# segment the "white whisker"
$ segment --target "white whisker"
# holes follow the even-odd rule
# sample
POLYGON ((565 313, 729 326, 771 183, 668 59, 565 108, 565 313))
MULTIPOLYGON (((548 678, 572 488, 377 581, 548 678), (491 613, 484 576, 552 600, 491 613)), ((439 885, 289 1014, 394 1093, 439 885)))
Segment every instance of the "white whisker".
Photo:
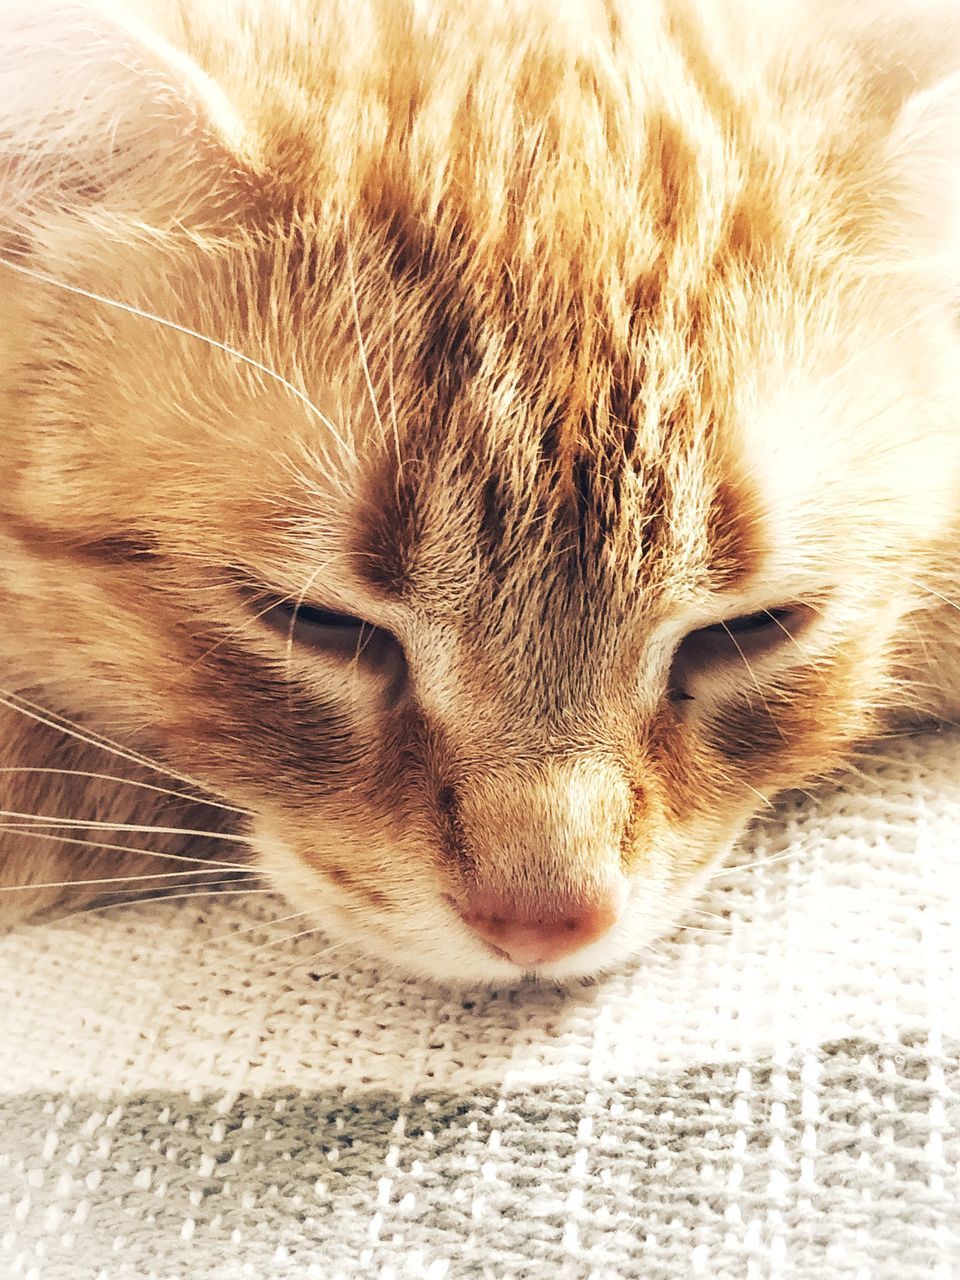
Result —
POLYGON ((807 852, 810 847, 797 846, 775 855, 745 864, 729 867, 715 874, 712 878, 716 880, 743 872, 765 867, 791 860, 807 852))
POLYGON ((235 930, 212 939, 205 940, 205 945, 212 946, 218 946, 240 936, 278 924, 312 915, 311 910, 297 912, 283 917, 257 923, 241 929, 235 930))
POLYGON ((737 640, 734 633, 724 621, 721 626, 736 649, 747 670, 752 682, 768 716, 782 738, 782 733, 770 706, 764 694, 760 683, 743 649, 737 640))
MULTIPOLYGON (((197 780, 158 763, 132 750, 123 748, 100 735, 82 730, 58 714, 39 707, 20 695, 0 689, 0 704, 52 729, 113 755, 196 788, 202 792, 204 788, 197 780), (20 706, 17 702, 24 702, 26 706, 20 706)), ((212 807, 247 816, 252 816, 248 811, 201 796, 182 796, 186 800, 208 804, 212 807)))
POLYGON ((722 922, 729 923, 729 916, 718 913, 710 912, 698 907, 692 907, 688 909, 694 914, 699 916, 717 920, 722 922))
POLYGON ((68 283, 55 277, 0 257, 0 265, 31 279, 151 322, 206 344, 245 364, 273 380, 297 398, 321 423, 330 433, 345 454, 354 457, 354 453, 332 422, 304 392, 269 366, 239 350, 210 336, 144 309, 68 283))
MULTIPOLYGON (((299 957, 287 964, 276 968, 272 968, 271 972, 278 975, 288 973, 291 969, 300 968, 317 962, 341 950, 340 944, 334 944, 306 957, 299 957)), ((322 976, 327 977, 332 976, 336 969, 322 976)))
POLYGON ((253 949, 246 954, 250 955, 254 955, 269 948, 287 943, 299 938, 323 932, 323 925, 318 925, 309 929, 298 932, 291 935, 285 935, 280 938, 272 940, 253 949))
MULTIPOLYGON (((279 599, 267 596, 265 592, 258 592, 256 596, 252 598, 251 603, 255 605, 266 599, 266 605, 244 620, 239 629, 239 633, 246 634, 266 615, 279 604, 284 604, 292 600, 292 596, 288 595, 279 599)), ((173 684, 181 682, 197 667, 208 660, 213 654, 225 644, 229 643, 234 636, 226 635, 206 649, 181 672, 173 684)))
MULTIPOLYGON (((208 888, 217 888, 224 885, 237 885, 246 883, 246 877, 234 876, 224 878, 218 871, 210 871, 219 878, 211 880, 191 880, 188 886, 181 880, 169 888, 182 888, 189 887, 191 894, 204 891, 208 888)), ((109 891, 111 897, 127 896, 148 893, 150 897, 143 897, 142 901, 159 900, 158 895, 164 891, 162 886, 148 886, 146 890, 141 887, 129 889, 117 889, 109 891)), ((198 877, 206 873, 197 871, 198 877)))
POLYGON ((311 573, 304 584, 295 603, 295 608, 290 618, 285 641, 285 667, 287 679, 291 684, 291 688, 288 692, 288 701, 292 696, 292 669, 294 645, 294 637, 297 615, 314 583, 326 565, 319 565, 311 573))
POLYGON ((388 381, 388 399, 396 459, 398 466, 398 479, 402 469, 399 425, 397 411, 394 372, 395 352, 396 299, 394 299, 391 306, 391 314, 389 334, 387 367, 388 381))
POLYGON ((236 863, 153 850, 130 846, 95 841, 73 837, 58 833, 39 831, 33 826, 18 824, 6 823, 0 825, 0 832, 16 833, 31 838, 125 853, 131 853, 155 858, 200 864, 214 868, 242 871, 250 871, 248 864, 236 863))
POLYGON ((85 888, 96 885, 128 883, 135 881, 152 881, 190 878, 210 874, 203 870, 196 869, 188 871, 182 871, 95 878, 57 882, 39 882, 16 885, 0 886, 0 893, 22 892, 45 889, 85 888))
POLYGON ((659 947, 652 943, 647 943, 642 946, 640 950, 640 954, 648 954, 668 963, 672 963, 671 958, 663 948, 659 947))
POLYGON ((748 790, 760 800, 769 808, 775 810, 776 806, 773 800, 768 797, 748 783, 744 783, 748 790))
POLYGON ((805 661, 806 665, 817 675, 821 683, 826 683, 826 676, 807 650, 801 645, 793 634, 772 611, 764 610, 770 619, 787 637, 805 661))
POLYGON ((732 936, 733 930, 728 928, 723 929, 683 924, 679 924, 675 927, 677 932, 689 932, 723 937, 732 936))
POLYGON ((116 775, 90 771, 49 767, 21 766, 0 767, 0 774, 20 773, 25 774, 49 774, 115 782, 173 797, 192 803, 198 803, 241 814, 245 811, 234 809, 230 806, 219 804, 200 796, 190 796, 175 790, 116 775))
POLYGON ((25 822, 48 826, 124 832, 190 836, 251 846, 256 843, 251 838, 197 829, 122 823, 114 823, 106 821, 81 818, 65 818, 52 815, 40 815, 10 810, 0 809, 0 817, 18 819, 25 822))
POLYGON ((918 580, 906 577, 902 575, 897 575, 901 581, 906 583, 910 586, 927 594, 956 611, 960 611, 960 604, 942 594, 928 585, 918 580))
POLYGON ((369 399, 382 441, 386 445, 386 434, 375 393, 361 328, 355 275, 350 235, 348 228, 345 235, 347 272, 350 285, 354 323, 361 362, 369 399))
POLYGON ((242 896, 254 894, 263 894, 273 892, 270 888, 230 890, 232 889, 215 890, 207 894, 201 889, 196 892, 149 897, 129 901, 108 903, 101 906, 86 907, 70 913, 58 919, 57 923, 79 915, 121 908, 130 908, 140 905, 148 905, 186 899, 199 900, 203 898, 223 896, 242 896))

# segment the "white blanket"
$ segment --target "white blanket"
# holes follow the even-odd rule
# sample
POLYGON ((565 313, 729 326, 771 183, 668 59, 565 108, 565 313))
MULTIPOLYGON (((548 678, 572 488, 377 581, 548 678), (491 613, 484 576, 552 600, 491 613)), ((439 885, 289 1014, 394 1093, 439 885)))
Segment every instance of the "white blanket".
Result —
POLYGON ((596 984, 453 993, 353 965, 315 935, 283 940, 307 926, 294 907, 254 893, 123 908, 17 932, 0 941, 0 1275, 35 1280, 334 1280, 346 1277, 708 1280, 948 1280, 960 1274, 960 738, 947 734, 892 742, 858 779, 784 802, 743 843, 736 872, 722 876, 681 930, 647 959, 596 984))

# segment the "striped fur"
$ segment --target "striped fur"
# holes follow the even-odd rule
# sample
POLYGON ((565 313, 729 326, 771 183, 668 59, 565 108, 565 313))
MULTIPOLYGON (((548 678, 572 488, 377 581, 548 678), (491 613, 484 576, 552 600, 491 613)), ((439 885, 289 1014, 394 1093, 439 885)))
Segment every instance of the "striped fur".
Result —
MULTIPOLYGON (((629 881, 630 899, 612 933, 549 974, 608 966, 666 927, 765 796, 836 767, 852 744, 884 729, 891 706, 950 711, 952 551, 960 458, 955 300, 960 277, 954 180, 960 35, 952 5, 924 4, 901 22, 895 6, 695 0, 309 3, 8 4, 0 63, 0 240, 4 252, 0 378, 5 445, 0 490, 0 664, 4 686, 37 690, 58 709, 144 745, 248 811, 262 864, 293 899, 374 953, 444 976, 499 977, 509 969, 474 940, 447 904, 467 886, 510 892, 531 911, 557 892, 586 897, 614 876, 629 881), (409 686, 394 698, 370 662, 347 663, 285 644, 253 616, 263 592, 303 599, 388 628, 403 645, 409 686), (759 663, 700 664, 677 689, 670 663, 686 632, 724 619, 808 601, 812 624, 759 663)), ((8 835, 7 878, 39 876, 8 835)), ((6 809, 45 802, 10 781, 6 809)), ((128 802, 121 787, 105 803, 123 820, 128 802)))

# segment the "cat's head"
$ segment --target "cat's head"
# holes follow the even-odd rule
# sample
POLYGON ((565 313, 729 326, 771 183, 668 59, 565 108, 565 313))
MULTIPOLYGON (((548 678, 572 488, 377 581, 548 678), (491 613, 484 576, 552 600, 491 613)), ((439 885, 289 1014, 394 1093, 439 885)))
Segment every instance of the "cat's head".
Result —
POLYGON ((164 37, 98 4, 20 6, 0 57, 0 237, 3 267, 0 369, 4 440, 0 594, 10 625, 0 649, 66 699, 163 743, 170 759, 250 811, 263 862, 293 901, 369 952, 444 978, 508 978, 529 967, 555 977, 609 966, 665 929, 767 795, 831 767, 889 701, 904 624, 955 503, 957 374, 951 314, 958 257, 950 160, 960 97, 933 54, 847 44, 751 29, 744 6, 630 5, 601 22, 590 6, 449 6, 439 19, 418 5, 349 3, 233 17, 161 6, 164 37))

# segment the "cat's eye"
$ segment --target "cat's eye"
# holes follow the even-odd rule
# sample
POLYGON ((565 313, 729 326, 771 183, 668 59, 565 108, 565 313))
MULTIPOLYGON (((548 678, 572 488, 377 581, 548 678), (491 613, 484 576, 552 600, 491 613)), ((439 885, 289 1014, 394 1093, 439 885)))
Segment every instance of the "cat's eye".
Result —
POLYGON ((790 647, 797 653, 796 638, 808 625, 816 612, 810 606, 801 604, 787 604, 729 618, 692 631, 682 640, 675 654, 670 684, 672 696, 680 700, 688 698, 691 684, 699 674, 737 664, 745 668, 755 659, 760 659, 783 647, 790 647))
POLYGON ((278 602, 260 614, 260 618, 268 627, 301 644, 354 652, 363 646, 379 629, 357 617, 306 604, 284 600, 278 602))
POLYGON ((260 621, 288 642, 303 648, 351 662, 364 671, 382 678, 385 690, 392 699, 398 698, 406 683, 407 666, 404 654, 399 642, 389 631, 353 615, 345 614, 314 605, 286 600, 280 600, 265 610, 259 609, 260 621))

